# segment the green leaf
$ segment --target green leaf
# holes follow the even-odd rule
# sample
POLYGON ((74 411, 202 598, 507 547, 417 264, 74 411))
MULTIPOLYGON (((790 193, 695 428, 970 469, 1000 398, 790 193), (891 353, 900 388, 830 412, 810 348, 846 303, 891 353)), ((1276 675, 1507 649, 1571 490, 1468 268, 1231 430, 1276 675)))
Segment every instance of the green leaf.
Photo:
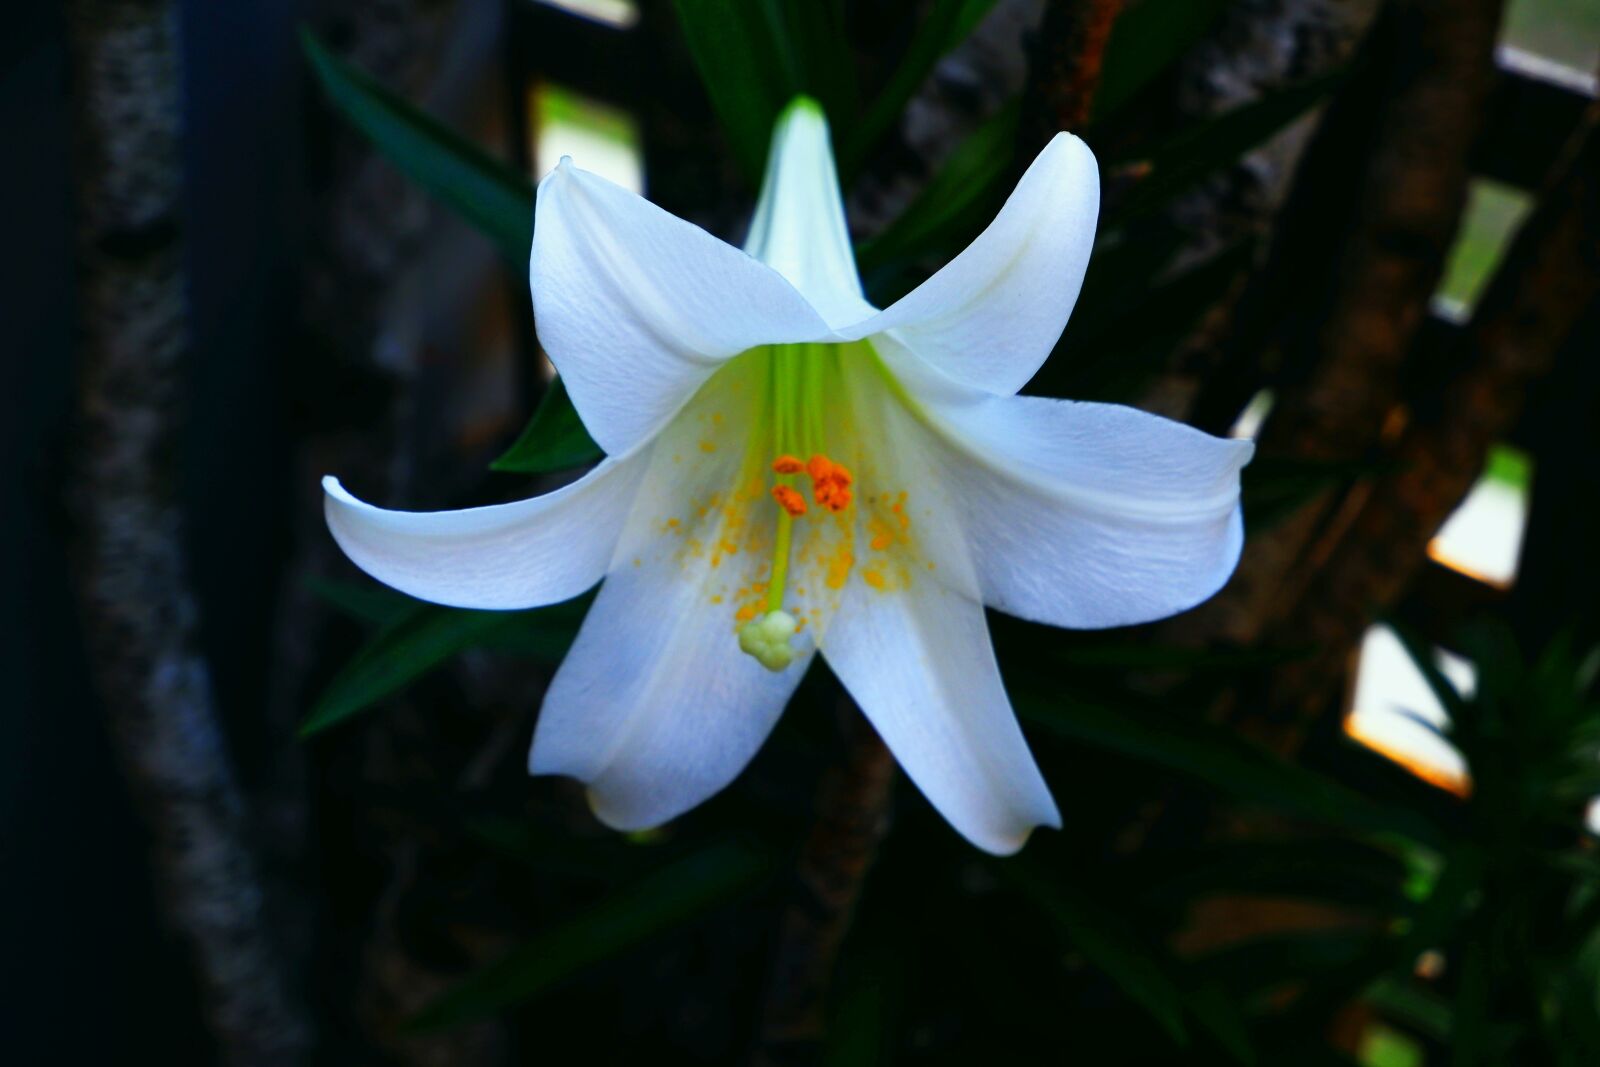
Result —
POLYGON ((382 630, 351 659, 321 694, 299 732, 304 739, 362 711, 420 677, 464 649, 491 644, 532 640, 535 648, 551 650, 558 639, 551 628, 560 625, 569 635, 574 628, 575 601, 521 612, 474 611, 420 603, 382 630))
POLYGON ((349 617, 372 625, 385 626, 395 622, 415 608, 418 602, 414 599, 389 588, 370 581, 344 581, 312 576, 306 579, 306 584, 312 593, 349 617))
POLYGON ((564 829, 553 829, 523 818, 484 815, 468 818, 464 828, 468 834, 498 854, 514 861, 539 874, 589 880, 614 876, 622 870, 629 848, 617 834, 594 839, 575 836, 564 829))
POLYGON ((823 106, 836 143, 853 127, 860 108, 854 61, 848 49, 843 0, 761 0, 775 10, 772 18, 780 24, 780 34, 793 58, 795 84, 799 92, 809 94, 823 106))
MULTIPOLYGON (((1420 814, 1402 808, 1380 804, 1327 778, 1281 760, 1193 716, 1179 712, 1156 716, 1132 707, 1113 708, 1075 699, 1042 698, 1022 683, 1015 687, 1017 710, 1025 719, 1060 737, 1113 751, 1132 759, 1152 763, 1198 779, 1234 797, 1306 819, 1367 832, 1395 832, 1427 843, 1438 838, 1438 830, 1420 814)), ((1048 691, 1059 693, 1059 680, 1048 691)))
POLYGON ((846 177, 856 174, 870 152, 900 117, 912 97, 928 77, 940 58, 965 39, 977 23, 993 6, 995 0, 936 0, 919 26, 904 56, 886 85, 853 129, 841 152, 840 169, 846 177))
POLYGON ((1218 19, 1229 0, 1143 0, 1125 7, 1115 22, 1103 56, 1101 80, 1095 95, 1093 110, 1097 121, 1116 112, 1200 39, 1218 19))
POLYGON ((1031 858, 998 865, 995 869, 1044 912, 1064 938, 1151 1015, 1180 1046, 1189 1043, 1184 1019, 1183 994, 1171 971, 1173 964, 1145 942, 1126 924, 1123 910, 1094 899, 1076 881, 1047 877, 1033 868, 1031 858))
POLYGON ((509 616, 503 625, 490 631, 483 642, 484 646, 506 653, 525 657, 552 667, 563 659, 570 647, 593 599, 592 594, 584 594, 574 599, 542 608, 504 613, 509 616))
POLYGON ((331 102, 400 170, 494 240, 507 257, 517 263, 527 262, 533 226, 534 187, 526 177, 333 54, 310 31, 301 29, 301 45, 331 102))
POLYGON ((1172 279, 1151 288, 1147 279, 1127 286, 1110 301, 1111 309, 1103 309, 1075 329, 1072 322, 1057 349, 1071 356, 1047 362, 1032 390, 1079 399, 1120 399, 1148 378, 1153 371, 1169 362, 1175 349, 1250 265, 1254 257, 1254 243, 1243 240, 1172 279), (1106 314, 1125 302, 1121 314, 1106 314))
POLYGON ((1252 1044, 1249 1032, 1233 999, 1217 984, 1207 983, 1186 997, 1186 1006, 1195 1019, 1235 1061, 1248 1067, 1259 1061, 1252 1044))
POLYGON ((1440 1042, 1448 1042, 1452 1029, 1452 1008, 1443 998, 1402 975, 1389 975, 1380 979, 1365 991, 1363 998, 1387 1016, 1424 1035, 1440 1042))
POLYGON ((1345 80, 1348 71, 1340 69, 1267 95, 1210 120, 1192 125, 1152 149, 1114 162, 1140 161, 1148 173, 1137 182, 1103 224, 1110 229, 1153 211, 1210 174, 1234 162, 1322 102, 1345 80))
POLYGON ((475 1019, 536 996, 562 980, 683 923, 754 885, 774 867, 770 855, 742 845, 724 844, 695 853, 605 897, 589 909, 549 928, 496 962, 468 977, 413 1018, 407 1027, 412 1030, 433 1030, 475 1019))
POLYGON ((1343 836, 1318 835, 1307 839, 1218 842, 1175 853, 1161 852, 1134 863, 1138 884, 1149 886, 1150 899, 1171 908, 1200 898, 1224 895, 1287 897, 1324 901, 1380 915, 1395 915, 1409 906, 1404 891, 1408 871, 1403 861, 1388 849, 1343 836))
POLYGON ((1226 986, 1237 997, 1249 999, 1276 989, 1293 985, 1310 977, 1339 973, 1361 959, 1373 937, 1367 930, 1333 928, 1329 929, 1302 929, 1258 936, 1220 948, 1193 961, 1195 972, 1226 986))
POLYGON ((910 205, 878 236, 859 245, 857 258, 864 276, 892 265, 912 262, 964 236, 964 231, 993 199, 1007 173, 1013 156, 1019 108, 1014 102, 993 116, 957 147, 940 171, 934 176, 910 205))
MULTIPOLYGON (((1452 722, 1459 723, 1467 712, 1467 700, 1446 675, 1440 666, 1437 654, 1431 645, 1425 641, 1410 626, 1390 618, 1386 623, 1402 644, 1403 648, 1452 722)), ((1440 730, 1424 720, 1419 720, 1420 724, 1433 728, 1449 741, 1449 729, 1440 730)))
POLYGON ((581 466, 599 460, 603 454, 588 433, 570 399, 563 381, 558 377, 551 382, 534 414, 518 438, 506 452, 491 463, 491 470, 527 474, 539 474, 581 466))
POLYGON ((1248 531, 1257 534, 1273 527, 1324 491, 1355 479, 1375 476, 1389 469, 1391 465, 1387 460, 1319 461, 1272 455, 1258 455, 1242 472, 1241 496, 1248 531))
POLYGON ((674 7, 692 57, 735 156, 751 183, 760 183, 774 121, 787 102, 801 90, 796 60, 782 32, 782 12, 777 0, 674 0, 674 7))

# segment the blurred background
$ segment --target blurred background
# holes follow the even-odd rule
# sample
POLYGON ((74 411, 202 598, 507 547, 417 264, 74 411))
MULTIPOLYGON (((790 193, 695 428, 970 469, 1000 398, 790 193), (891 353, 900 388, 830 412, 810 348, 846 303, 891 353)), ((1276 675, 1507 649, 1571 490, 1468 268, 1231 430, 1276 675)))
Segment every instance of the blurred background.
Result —
POLYGON ((1600 658, 1600 147, 1595 129, 1600 0, 233 0, 76 0, 13 6, 0 45, 1 194, 9 240, 0 268, 0 627, 0 950, 6 1063, 570 1063, 1574 1065, 1600 1063, 1600 658), (344 562, 322 526, 318 477, 336 471, 361 497, 412 510, 495 502, 559 486, 597 455, 536 345, 524 273, 534 180, 564 155, 732 241, 741 240, 773 115, 799 90, 829 109, 863 278, 880 306, 906 291, 976 235, 1054 129, 1074 129, 1097 151, 1105 192, 1099 243, 1073 323, 1029 392, 1132 404, 1260 444, 1244 486, 1248 547, 1230 587, 1189 615, 1128 631, 1069 633, 991 617, 1007 686, 1068 823, 1004 862, 976 852, 901 779, 858 790, 861 721, 818 665, 754 766, 720 797, 658 832, 618 836, 594 822, 572 782, 527 778, 523 763, 541 693, 581 618, 583 602, 500 616, 423 606, 380 587, 344 562))

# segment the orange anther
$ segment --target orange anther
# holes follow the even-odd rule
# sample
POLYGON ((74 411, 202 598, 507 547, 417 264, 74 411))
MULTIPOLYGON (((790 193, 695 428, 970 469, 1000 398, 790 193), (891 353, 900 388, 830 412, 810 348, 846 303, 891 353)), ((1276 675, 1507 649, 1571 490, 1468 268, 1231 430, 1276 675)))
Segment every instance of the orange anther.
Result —
POLYGON ((793 488, 786 485, 775 485, 772 490, 772 495, 777 502, 790 516, 797 517, 806 513, 808 509, 805 501, 801 494, 793 488))
POLYGON ((849 488, 853 483, 853 477, 847 468, 830 460, 825 455, 815 454, 807 463, 806 470, 812 482, 813 496, 817 504, 837 513, 850 504, 852 497, 849 488))
POLYGON ((771 466, 774 472, 780 474, 796 474, 806 469, 801 460, 791 455, 785 454, 777 457, 771 466))

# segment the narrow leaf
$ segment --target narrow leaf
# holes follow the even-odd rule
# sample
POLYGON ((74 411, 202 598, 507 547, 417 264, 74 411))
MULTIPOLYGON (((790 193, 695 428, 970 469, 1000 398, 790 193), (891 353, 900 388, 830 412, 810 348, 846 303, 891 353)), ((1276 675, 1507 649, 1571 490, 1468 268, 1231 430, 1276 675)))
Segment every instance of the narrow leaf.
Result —
POLYGON ((1095 900, 1073 881, 1046 877, 1032 868, 1029 860, 1018 860, 996 868, 1047 915, 1066 940, 1112 980, 1166 1030, 1175 1042, 1187 1045, 1188 1033, 1184 1020, 1183 997, 1178 984, 1168 972, 1170 965, 1126 926, 1121 910, 1095 900))
POLYGON ((965 39, 977 23, 993 6, 995 0, 936 0, 919 26, 904 56, 886 85, 853 129, 841 152, 840 170, 848 177, 857 173, 867 156, 901 116, 913 95, 928 77, 940 58, 965 39))
POLYGON ((404 173, 490 237, 512 262, 526 262, 533 228, 534 188, 527 178, 333 54, 309 30, 301 30, 301 44, 331 103, 404 173))
POLYGON ((584 427, 562 381, 559 377, 551 382, 531 419, 512 446, 491 464, 492 470, 526 474, 538 474, 572 468, 594 462, 602 457, 602 452, 584 427))
POLYGON ((1394 832, 1422 841, 1433 841, 1439 833, 1427 820, 1415 812, 1378 803, 1325 777, 1281 760, 1182 713, 1157 716, 1131 708, 1112 708, 1078 700, 1041 699, 1019 684, 1015 693, 1017 710, 1026 719, 1061 737, 1113 751, 1133 759, 1149 762, 1198 779, 1234 797, 1322 823, 1371 832, 1394 832))
POLYGON ((784 105, 799 91, 794 58, 780 32, 781 21, 772 6, 775 0, 674 0, 674 7, 687 44, 712 105, 728 137, 734 155, 752 184, 761 181, 773 123, 784 105))
POLYGON ((985 206, 992 202, 1013 156, 1019 110, 1015 102, 1002 109, 965 140, 907 208, 881 234, 858 247, 858 261, 864 276, 890 265, 914 261, 961 237, 985 206))
POLYGON ((417 601, 396 591, 370 581, 342 581, 313 576, 306 579, 306 584, 312 593, 347 616, 371 625, 386 626, 396 622, 415 608, 417 601))
POLYGON ((1217 21, 1229 0, 1143 0, 1125 7, 1115 22, 1103 58, 1101 79, 1092 106, 1097 120, 1113 114, 1136 95, 1197 41, 1217 21))
MULTIPOLYGON (((1439 664, 1438 656, 1432 646, 1426 642, 1409 626, 1391 618, 1387 624, 1399 640, 1407 654, 1452 722, 1460 722, 1467 711, 1467 700, 1444 673, 1439 664)), ((1449 740, 1451 731, 1443 730, 1413 715, 1414 719, 1449 740)))
POLYGON ((1212 119, 1186 128, 1153 149, 1134 156, 1146 173, 1105 221, 1106 228, 1116 227, 1158 208, 1205 177, 1234 162, 1322 102, 1344 81, 1347 71, 1340 69, 1288 88, 1282 89, 1212 119))
POLYGON ((594 907, 548 929, 454 987, 411 1020, 410 1030, 438 1029, 488 1015, 513 1004, 535 997, 560 981, 681 924, 757 883, 772 867, 770 856, 744 846, 729 844, 698 852, 655 872, 599 901, 594 907))
POLYGON ((384 629, 362 648, 327 686, 300 728, 300 737, 309 737, 362 711, 434 669, 459 652, 471 647, 508 644, 550 653, 559 658, 576 627, 581 608, 576 600, 548 607, 518 612, 474 611, 420 603, 384 629))

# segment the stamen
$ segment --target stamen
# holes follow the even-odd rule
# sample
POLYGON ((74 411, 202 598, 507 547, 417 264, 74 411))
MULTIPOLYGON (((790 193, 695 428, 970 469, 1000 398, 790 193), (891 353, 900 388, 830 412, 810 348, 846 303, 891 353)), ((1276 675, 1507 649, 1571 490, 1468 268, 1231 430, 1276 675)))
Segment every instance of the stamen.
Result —
POLYGON ((778 503, 790 517, 798 517, 806 514, 808 507, 804 498, 799 492, 790 486, 779 484, 772 487, 772 495, 778 503))
POLYGON ((825 507, 831 511, 838 512, 849 506, 852 500, 852 494, 849 487, 853 484, 853 477, 847 468, 832 461, 825 455, 815 453, 806 464, 806 470, 812 482, 813 496, 819 506, 825 507))
POLYGON ((800 473, 806 469, 801 460, 794 456, 785 454, 778 457, 772 464, 772 468, 775 473, 787 475, 800 473))

